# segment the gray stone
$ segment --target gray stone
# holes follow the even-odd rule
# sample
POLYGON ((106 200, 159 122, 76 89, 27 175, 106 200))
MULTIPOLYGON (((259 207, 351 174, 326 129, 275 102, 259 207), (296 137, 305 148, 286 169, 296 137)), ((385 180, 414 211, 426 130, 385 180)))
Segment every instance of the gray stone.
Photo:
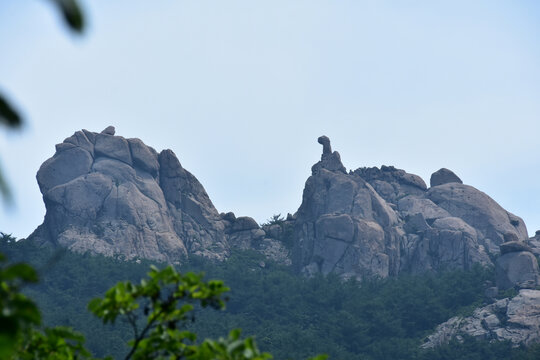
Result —
POLYGON ((295 242, 293 249, 293 266, 306 275, 311 275, 315 272, 335 272, 344 277, 386 276, 397 273, 399 264, 399 236, 397 228, 399 222, 397 214, 372 186, 360 177, 353 174, 347 174, 337 157, 335 151, 330 154, 323 154, 321 161, 312 167, 312 175, 306 182, 302 203, 295 216, 294 226, 295 242), (329 166, 325 159, 335 161, 338 166, 329 166))
POLYGON ((355 227, 352 218, 346 214, 335 215, 325 214, 317 219, 316 226, 317 236, 321 238, 327 238, 347 242, 349 243, 353 241, 355 233, 355 227))
MULTIPOLYGON (((89 152, 93 158, 94 154, 94 143, 95 137, 90 137, 93 139, 91 140, 84 131, 76 131, 72 136, 65 139, 61 145, 72 145, 75 147, 79 147, 89 152)), ((60 151, 57 144, 57 151, 60 151)))
POLYGON ((379 194, 384 200, 390 203, 397 204, 399 200, 407 196, 422 197, 427 189, 425 182, 419 176, 405 172, 404 170, 398 169, 392 166, 386 166, 382 165, 380 169, 376 167, 368 168, 357 168, 352 174, 360 177, 371 185, 379 194))
POLYGON ((332 152, 331 148, 330 139, 326 136, 323 135, 318 138, 318 143, 322 145, 323 145, 323 155, 330 155, 332 152))
POLYGON ((404 217, 411 216, 417 214, 421 214, 426 219, 432 220, 441 218, 450 217, 450 213, 438 206, 430 200, 425 198, 421 198, 414 196, 406 196, 398 201, 398 210, 404 217))
POLYGON ((127 139, 130 148, 134 169, 140 169, 151 174, 155 178, 159 172, 159 168, 158 155, 156 151, 152 148, 146 145, 139 139, 127 139))
POLYGON ((227 212, 229 213, 224 213, 220 214, 220 215, 222 219, 231 223, 235 222, 236 221, 236 217, 234 213, 232 212, 227 212))
POLYGON ((408 233, 422 233, 431 228, 427 223, 422 214, 423 213, 416 213, 408 218, 406 223, 404 227, 404 230, 408 233))
POLYGON ((540 231, 537 231, 535 236, 528 239, 527 242, 528 246, 530 247, 532 252, 537 256, 540 256, 540 231))
POLYGON ((232 232, 240 231, 256 229, 260 228, 258 224, 253 218, 249 217, 238 217, 234 223, 231 230, 232 232))
POLYGON ((450 170, 445 168, 442 168, 437 171, 431 175, 430 181, 430 185, 431 187, 438 186, 443 184, 452 183, 463 183, 461 179, 454 173, 450 170))
POLYGON ((101 134, 97 134, 95 143, 94 152, 96 157, 101 156, 110 158, 118 160, 123 162, 129 165, 132 165, 131 155, 128 143, 123 137, 101 134))
MULTIPOLYGON (((29 238, 41 243, 48 243, 69 248, 74 251, 99 253, 109 256, 119 256, 125 259, 145 258, 162 261, 180 262, 190 253, 220 260, 227 257, 229 249, 225 234, 225 223, 220 217, 203 188, 193 175, 182 168, 174 153, 165 150, 160 156, 138 139, 127 140, 114 134, 114 128, 110 127, 99 134, 85 130, 77 132, 57 147, 57 153, 43 164, 38 173, 37 177, 47 210, 44 222, 29 238)), ((262 234, 250 234, 259 239, 262 234)))
POLYGON ((108 126, 108 127, 104 129, 101 133, 101 134, 110 135, 115 135, 115 127, 113 126, 108 126))
MULTIPOLYGON (((527 233, 523 220, 500 207, 496 202, 475 188, 455 182, 433 186, 428 190, 423 180, 418 176, 390 166, 378 168, 361 168, 347 174, 337 151, 332 151, 329 138, 322 136, 318 141, 324 146, 321 160, 312 166, 312 175, 307 179, 300 208, 282 223, 261 228, 251 217, 237 217, 232 213, 218 213, 203 187, 191 173, 183 168, 175 154, 170 149, 158 153, 138 139, 126 139, 114 135, 114 128, 99 133, 80 130, 57 146, 57 153, 42 165, 37 176, 47 210, 44 223, 36 230, 33 237, 78 251, 89 251, 128 258, 142 257, 177 262, 192 254, 223 261, 232 248, 253 249, 284 263, 291 262, 297 271, 307 274, 335 272, 344 278, 354 278, 394 276, 401 272, 419 272, 452 268, 469 269, 474 263, 491 264, 490 256, 498 254, 500 245, 506 240, 526 239, 527 233), (279 240, 285 235, 294 244, 291 252, 279 240)), ((540 236, 527 240, 531 250, 540 252, 540 236)), ((518 280, 519 286, 530 286, 530 280, 518 280)), ((507 245, 500 247, 504 258, 507 245)))
MULTIPOLYGON (((511 232, 509 233, 505 233, 503 237, 505 243, 508 242, 519 242, 519 239, 515 233, 511 232)), ((512 219, 511 222, 512 224, 512 219)))
POLYGON ((42 194, 44 194, 48 191, 56 186, 66 183, 78 177, 89 173, 92 165, 93 159, 89 152, 79 147, 75 147, 60 152, 43 163, 37 173, 37 180, 42 194))
POLYGON ((505 254, 513 252, 519 252, 523 251, 532 252, 532 250, 526 243, 518 241, 507 241, 509 242, 502 243, 500 246, 500 252, 501 254, 505 254))
POLYGON ((445 344, 454 339, 460 340, 465 335, 472 336, 480 340, 495 341, 511 341, 515 346, 522 345, 531 345, 540 341, 540 291, 523 289, 512 299, 507 298, 475 310, 472 316, 466 317, 455 317, 438 326, 434 333, 428 336, 422 348, 431 348, 445 344))
POLYGON ((498 258, 496 263, 497 285, 499 289, 504 290, 515 287, 524 288, 533 288, 540 284, 540 273, 536 257, 531 252, 525 251, 519 252, 510 252, 503 255, 498 258))
POLYGON ((270 259, 280 264, 288 266, 291 265, 291 262, 289 250, 280 242, 276 240, 266 238, 261 241, 257 250, 258 250, 269 259, 270 259))
POLYGON ((454 217, 460 218, 476 230, 481 244, 490 252, 495 253, 499 250, 498 246, 503 243, 505 234, 510 233, 514 233, 519 238, 523 239, 527 237, 527 230, 525 224, 520 218, 518 222, 512 223, 508 212, 487 195, 471 186, 457 183, 448 183, 430 188, 426 193, 426 197, 449 213, 454 217))
POLYGON ((499 291, 498 287, 490 287, 486 289, 484 293, 485 297, 491 300, 495 299, 498 295, 499 291))
POLYGON ((225 233, 225 225, 203 187, 191 173, 183 168, 175 154, 170 150, 164 150, 158 155, 159 165, 159 183, 168 205, 169 210, 173 218, 173 226, 177 233, 188 240, 186 244, 189 252, 197 255, 219 260, 225 259, 230 252, 225 233))

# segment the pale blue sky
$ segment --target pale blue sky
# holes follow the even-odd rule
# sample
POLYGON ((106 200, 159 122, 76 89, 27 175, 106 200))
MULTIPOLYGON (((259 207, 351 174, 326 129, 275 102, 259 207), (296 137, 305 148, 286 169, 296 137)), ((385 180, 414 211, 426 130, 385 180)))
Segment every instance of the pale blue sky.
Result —
POLYGON ((68 33, 46 0, 21 0, 0 2, 0 89, 9 94, 27 115, 27 125, 21 133, 0 132, 0 158, 15 193, 16 207, 9 209, 0 207, 0 230, 24 237, 42 222, 45 211, 34 175, 42 162, 54 154, 54 145, 81 128, 97 131, 114 124, 119 136, 138 137, 158 150, 172 148, 184 166, 202 182, 218 210, 252 216, 260 223, 276 213, 295 212, 300 204, 304 183, 322 150, 315 138, 326 133, 348 169, 366 166, 393 165, 419 175, 428 183, 430 174, 443 166, 454 170, 464 182, 483 190, 510 211, 524 218, 530 234, 540 228, 540 4, 535 1, 275 1, 120 1, 96 0, 83 2, 91 26, 81 39, 68 33))

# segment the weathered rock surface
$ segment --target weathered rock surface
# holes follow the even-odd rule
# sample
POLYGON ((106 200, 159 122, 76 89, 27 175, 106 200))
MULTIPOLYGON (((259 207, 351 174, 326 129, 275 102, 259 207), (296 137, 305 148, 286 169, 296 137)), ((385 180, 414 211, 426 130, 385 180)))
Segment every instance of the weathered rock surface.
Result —
POLYGON ((430 186, 432 187, 445 184, 448 183, 463 183, 461 179, 453 172, 451 170, 444 168, 442 168, 437 171, 431 175, 430 182, 430 186))
POLYGON ((529 345, 540 341, 540 291, 534 290, 522 289, 517 296, 511 299, 507 298, 499 300, 494 303, 475 310, 471 317, 455 317, 438 326, 434 334, 428 337, 422 347, 429 348, 448 343, 452 338, 462 339, 465 334, 483 340, 493 341, 497 340, 502 341, 508 340, 517 345, 521 344, 529 345))
POLYGON ((478 237, 479 244, 483 246, 491 253, 496 253, 499 251, 498 246, 505 241, 504 238, 505 234, 513 233, 519 239, 527 239, 527 233, 526 227, 522 219, 510 213, 505 210, 486 194, 468 185, 457 183, 449 183, 433 187, 430 187, 425 196, 438 206, 445 210, 453 216, 460 218, 475 229, 478 237))
POLYGON ((497 286, 500 290, 504 290, 516 287, 521 288, 534 288, 540 284, 540 273, 536 257, 530 251, 515 251, 513 252, 508 252, 498 258, 496 262, 496 266, 497 286))
POLYGON ((173 262, 181 261, 189 252, 213 258, 224 258, 228 250, 223 223, 201 184, 187 171, 183 169, 173 152, 167 149, 160 154, 137 139, 127 139, 114 135, 115 127, 109 127, 99 134, 80 130, 57 146, 57 153, 43 164, 38 172, 37 177, 47 210, 45 221, 30 237, 42 242, 48 242, 81 252, 89 251, 110 256, 120 256, 127 259, 145 258, 173 262))
MULTIPOLYGON (((399 267, 399 234, 395 226, 398 222, 398 215, 371 186, 359 176, 346 173, 337 152, 330 153, 324 150, 320 161, 312 167, 312 175, 306 182, 301 206, 296 214, 295 231, 295 242, 293 252, 293 263, 296 268, 306 274, 336 272, 346 277, 379 276, 384 277, 397 274, 399 267)), ((324 148, 330 149, 329 142, 324 148)))
MULTIPOLYGON (((143 258, 172 262, 179 262, 190 254, 218 260, 227 258, 231 248, 254 249, 279 263, 290 264, 290 250, 280 240, 280 226, 269 235, 250 217, 236 217, 233 213, 219 214, 201 184, 190 172, 183 168, 175 154, 170 150, 164 150, 159 153, 138 139, 127 139, 115 135, 115 127, 109 126, 99 134, 85 130, 79 131, 56 146, 56 153, 42 165, 37 174, 37 178, 47 210, 44 222, 29 238, 35 241, 65 247, 75 251, 96 253, 128 259, 143 258)), ((291 228, 292 217, 284 223, 291 228)))
POLYGON ((513 288, 522 289, 516 298, 501 300, 475 311, 472 317, 450 319, 428 338, 426 348, 466 334, 486 339, 503 340, 527 344, 540 340, 540 291, 528 290, 540 285, 540 276, 536 255, 540 255, 540 231, 528 240, 526 226, 521 219, 505 210, 487 195, 471 186, 463 184, 460 178, 448 169, 440 169, 431 176, 429 189, 420 177, 390 166, 362 168, 347 173, 339 153, 332 150, 329 137, 322 136, 317 140, 323 147, 322 159, 312 166, 312 174, 306 181, 301 205, 296 213, 283 219, 278 216, 262 227, 251 217, 237 217, 232 213, 218 213, 203 187, 193 175, 182 167, 172 150, 157 152, 138 139, 127 139, 115 135, 115 127, 108 127, 100 133, 80 130, 56 146, 56 153, 42 165, 36 176, 47 210, 44 221, 28 239, 64 247, 80 252, 90 252, 129 259, 144 258, 178 263, 191 254, 218 260, 226 259, 232 248, 255 250, 280 263, 290 265, 305 275, 334 272, 345 278, 386 277, 405 272, 415 273, 443 269, 467 269, 476 263, 492 264, 493 255, 497 255, 497 287, 489 288, 489 298, 493 298, 498 290, 513 288))
POLYGON ((332 152, 329 139, 323 136, 318 139, 323 146, 323 153, 319 162, 312 167, 312 174, 306 182, 302 203, 296 215, 295 233, 296 241, 293 253, 293 262, 297 269, 309 274, 316 272, 339 272, 343 277, 383 276, 394 275, 402 271, 415 272, 452 268, 468 269, 474 263, 491 264, 490 254, 497 254, 501 243, 505 242, 505 235, 524 240, 527 236, 525 225, 520 218, 507 212, 486 194, 468 185, 464 185, 457 175, 446 169, 442 169, 433 174, 429 190, 420 177, 390 166, 362 168, 346 173, 337 152, 332 152))
MULTIPOLYGON (((202 186, 193 175, 183 168, 175 154, 170 149, 158 153, 138 139, 127 139, 116 135, 113 126, 98 133, 80 130, 57 146, 55 155, 41 166, 37 177, 47 210, 44 222, 30 238, 80 251, 90 251, 112 256, 120 255, 128 259, 140 257, 169 261, 179 261, 189 253, 223 261, 227 257, 231 248, 254 249, 284 264, 292 263, 297 270, 306 274, 335 272, 345 277, 392 276, 404 271, 415 272, 452 268, 468 269, 474 263, 491 264, 490 254, 498 254, 501 243, 526 239, 526 229, 521 218, 507 212, 488 196, 475 188, 466 185, 450 170, 442 169, 433 174, 430 189, 419 176, 389 166, 362 168, 347 173, 338 152, 333 151, 328 137, 322 136, 317 140, 323 147, 322 159, 312 167, 312 174, 306 182, 302 203, 296 214, 262 228, 251 217, 236 217, 233 213, 219 214, 202 186)), ((529 239, 528 243, 534 251, 535 239, 529 239)), ((510 245, 502 245, 502 252, 510 245)))
POLYGON ((525 243, 520 241, 512 240, 514 241, 509 241, 501 244, 500 247, 500 251, 501 255, 502 255, 514 252, 520 252, 524 251, 528 252, 532 252, 532 249, 525 243))
POLYGON ((534 236, 530 238, 526 241, 528 246, 531 248, 531 252, 537 256, 540 256, 540 230, 537 230, 534 236))

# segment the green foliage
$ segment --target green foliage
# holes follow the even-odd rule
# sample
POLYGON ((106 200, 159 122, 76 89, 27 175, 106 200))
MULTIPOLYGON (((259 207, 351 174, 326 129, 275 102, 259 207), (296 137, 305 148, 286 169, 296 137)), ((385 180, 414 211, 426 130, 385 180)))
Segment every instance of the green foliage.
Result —
POLYGON ((0 254, 0 341, 0 358, 8 358, 14 352, 18 340, 23 332, 27 331, 33 325, 39 325, 41 321, 41 316, 35 303, 19 291, 25 284, 37 282, 37 274, 31 266, 22 263, 9 265, 4 255, 0 254))
MULTIPOLYGON (((482 304, 485 282, 494 278, 493 269, 475 267, 469 271, 451 271, 439 274, 408 275, 389 279, 367 279, 361 282, 350 280, 343 282, 337 275, 319 276, 308 279, 294 274, 289 268, 278 265, 253 252, 234 252, 227 262, 217 263, 195 257, 177 269, 180 275, 205 270, 207 278, 222 279, 230 288, 226 311, 213 311, 209 305, 205 310, 196 299, 186 302, 193 307, 176 328, 198 335, 194 341, 184 333, 183 343, 188 347, 197 345, 191 356, 200 353, 204 347, 211 347, 217 352, 234 342, 231 337, 219 338, 234 328, 242 328, 244 333, 253 334, 261 351, 271 353, 278 359, 307 358, 310 354, 327 353, 331 358, 343 360, 352 359, 466 359, 468 351, 473 359, 482 359, 482 354, 492 354, 485 359, 534 359, 540 352, 539 348, 517 349, 503 343, 489 343, 468 339, 463 343, 456 342, 433 350, 420 350, 419 346, 438 324, 453 316, 469 312, 471 308, 482 304), (266 262, 263 269, 259 264, 262 259, 266 262)), ((130 311, 138 317, 136 323, 140 332, 147 324, 152 307, 145 316, 145 307, 152 304, 147 296, 133 297, 152 262, 142 260, 140 264, 98 256, 80 255, 68 252, 59 257, 53 249, 40 248, 24 240, 14 243, 2 243, 0 249, 17 261, 26 260, 42 271, 40 283, 24 288, 25 294, 34 298, 43 310, 43 322, 49 326, 72 326, 80 330, 87 338, 87 345, 95 356, 112 355, 116 358, 124 358, 131 348, 125 344, 135 337, 126 311, 104 327, 100 321, 85 310, 90 299, 103 294, 120 280, 124 280, 118 300, 111 301, 110 305, 122 303, 124 308, 129 310, 130 296, 140 305, 130 311), (47 265, 57 256, 53 266, 47 265), (131 287, 126 284, 126 279, 132 283, 131 287)), ((159 285, 169 289, 160 294, 161 301, 165 301, 175 288, 174 284, 165 285, 161 279, 159 285)), ((186 297, 177 303, 178 309, 185 304, 186 297)), ((113 296, 111 291, 102 300, 113 296)), ((153 280, 146 278, 147 284, 153 280)))
POLYGON ((244 359, 261 360, 272 359, 271 355, 267 353, 261 353, 258 349, 253 339, 254 338, 240 339, 240 330, 236 329, 237 330, 232 330, 227 338, 220 337, 217 341, 207 339, 199 346, 192 347, 193 351, 188 358, 194 360, 233 359, 244 359))
POLYGON ((202 276, 191 273, 183 275, 178 273, 173 267, 169 266, 160 271, 154 266, 150 271, 148 279, 141 280, 140 284, 133 284, 129 282, 121 282, 107 291, 104 298, 98 298, 91 301, 88 306, 91 312, 103 320, 105 324, 109 322, 114 323, 119 316, 124 317, 132 327, 135 338, 130 342, 131 350, 126 358, 142 359, 161 358, 183 358, 194 353, 196 349, 185 342, 192 342, 196 340, 196 334, 178 327, 188 319, 188 315, 194 310, 193 302, 199 303, 203 307, 209 306, 215 309, 224 309, 222 294, 229 290, 221 281, 202 282, 202 276), (146 319, 141 329, 138 325, 138 318, 141 314, 136 311, 142 308, 146 319))
MULTIPOLYGON (((30 265, 23 263, 8 264, 5 256, 0 253, 0 341, 0 359, 20 359, 24 360, 39 359, 54 359, 65 360, 89 358, 90 354, 84 347, 84 336, 66 327, 46 328, 42 331, 38 330, 37 326, 41 324, 41 315, 36 304, 21 292, 22 287, 28 284, 38 282, 37 272, 30 265)), ((2 243, 7 244, 11 243, 12 236, 2 233, 2 243)))
POLYGON ((496 297, 499 299, 508 298, 512 298, 518 295, 520 293, 514 288, 509 288, 511 289, 504 290, 500 290, 496 297))
POLYGON ((26 360, 42 359, 53 360, 90 359, 92 354, 84 347, 84 336, 68 327, 57 327, 55 328, 47 328, 42 332, 35 329, 32 329, 15 356, 15 359, 26 360))
POLYGON ((294 242, 294 228, 291 223, 286 221, 284 217, 281 216, 281 214, 275 214, 269 219, 264 223, 260 227, 267 228, 271 226, 276 225, 280 226, 281 231, 279 233, 277 240, 283 243, 284 246, 289 249, 292 249, 294 242))
MULTIPOLYGON (((88 304, 88 309, 105 323, 113 324, 121 319, 130 325, 134 337, 129 342, 130 350, 124 359, 257 360, 272 359, 271 354, 260 352, 253 338, 240 339, 240 330, 231 331, 228 337, 215 340, 207 339, 198 344, 196 333, 185 328, 188 321, 194 321, 194 309, 214 308, 220 310, 225 308, 225 299, 222 294, 230 290, 219 280, 203 281, 203 275, 190 272, 183 274, 169 265, 162 270, 152 265, 147 277, 138 283, 127 281, 120 282, 108 290, 103 298, 95 298, 88 304)), ((0 344, 0 358, 28 360, 35 359, 94 359, 84 345, 84 336, 66 327, 46 328, 42 331, 35 327, 40 324, 41 318, 36 305, 24 295, 20 293, 20 284, 37 281, 37 272, 28 264, 16 264, 2 267, 0 274, 2 289, 0 300, 2 319, 1 336, 5 335, 0 344), (12 327, 4 326, 13 323, 12 327)), ((27 243, 23 242, 1 241, 1 250, 26 249, 27 243)), ((324 360, 325 356, 318 356, 313 360, 324 360)), ((41 252, 45 249, 36 249, 41 252)))
POLYGON ((274 214, 271 218, 267 220, 268 221, 262 224, 260 225, 262 226, 281 225, 286 220, 280 215, 282 214, 274 214))
POLYGON ((9 127, 15 128, 20 126, 22 122, 21 117, 18 112, 10 103, 5 97, 0 94, 0 123, 9 127))

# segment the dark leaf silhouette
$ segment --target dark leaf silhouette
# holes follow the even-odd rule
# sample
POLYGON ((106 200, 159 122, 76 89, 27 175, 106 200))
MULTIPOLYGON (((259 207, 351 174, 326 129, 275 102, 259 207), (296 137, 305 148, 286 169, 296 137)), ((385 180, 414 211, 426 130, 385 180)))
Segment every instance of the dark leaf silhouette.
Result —
POLYGON ((58 7, 61 12, 65 22, 71 30, 75 32, 80 33, 84 30, 85 24, 83 13, 79 5, 76 0, 52 0, 58 7))
POLYGON ((18 127, 23 123, 21 117, 11 104, 0 94, 0 123, 1 123, 13 128, 18 127))

